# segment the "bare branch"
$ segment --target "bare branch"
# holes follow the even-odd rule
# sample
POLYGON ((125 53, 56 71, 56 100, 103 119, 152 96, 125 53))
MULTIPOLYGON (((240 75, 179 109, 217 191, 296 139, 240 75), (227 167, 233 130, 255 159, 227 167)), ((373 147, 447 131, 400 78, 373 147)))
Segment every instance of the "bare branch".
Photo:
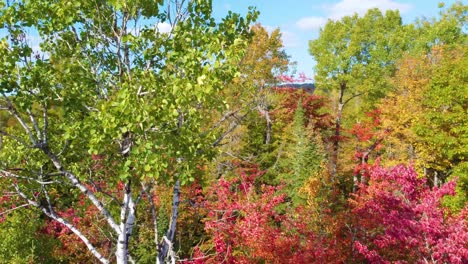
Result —
POLYGON ((220 118, 221 119, 217 121, 212 127, 215 128, 219 127, 223 122, 231 117, 236 115, 241 109, 240 107, 239 109, 238 109, 234 111, 229 111, 220 118))
POLYGON ((157 217, 155 207, 153 199, 153 187, 152 185, 148 192, 147 190, 148 190, 144 183, 142 183, 142 190, 144 190, 150 204, 150 209, 153 220, 154 234, 155 238, 154 240, 156 247, 157 250, 159 250, 158 228, 157 217))
POLYGON ((152 185, 148 186, 146 186, 142 184, 142 189, 135 200, 135 204, 137 205, 143 196, 143 195, 147 195, 147 192, 148 188, 152 187, 152 185))
POLYGON ((48 131, 48 118, 47 109, 47 105, 45 103, 42 105, 43 115, 43 126, 42 137, 44 144, 46 144, 48 143, 48 139, 47 135, 48 131))
POLYGON ((0 216, 7 214, 18 209, 20 209, 24 207, 30 206, 30 204, 28 203, 26 204, 25 204, 18 206, 14 207, 16 208, 9 209, 3 212, 0 212, 0 216))
POLYGON ((76 28, 73 26, 71 26, 72 32, 74 33, 75 39, 76 42, 79 43, 81 42, 81 40, 78 33, 77 32, 76 28))
POLYGON ((44 185, 41 185, 41 188, 44 193, 44 194, 46 198, 47 203, 49 210, 49 212, 53 212, 52 204, 47 190, 44 185))
POLYGON ((41 130, 39 129, 39 125, 36 119, 32 113, 28 108, 26 111, 27 112, 33 126, 36 131, 37 139, 40 141, 42 138, 41 134, 41 130))
POLYGON ((59 181, 43 181, 41 178, 41 180, 30 177, 19 175, 16 174, 5 170, 0 170, 0 177, 22 179, 35 182, 41 185, 48 185, 56 183, 62 183, 59 181))
POLYGON ((1 134, 5 136, 9 137, 15 140, 19 143, 23 145, 28 148, 33 148, 33 146, 29 145, 24 141, 18 137, 17 137, 6 132, 2 130, 0 130, 0 134, 1 134))
POLYGON ((57 155, 58 156, 60 156, 64 153, 70 142, 69 140, 66 140, 64 145, 62 149, 57 155))
POLYGON ((230 126, 228 130, 223 133, 222 134, 221 136, 216 139, 216 141, 211 145, 214 147, 219 146, 221 142, 225 137, 231 133, 240 125, 242 120, 254 109, 257 107, 251 107, 245 114, 239 117, 235 115, 232 115, 236 118, 236 122, 230 124, 230 126))
MULTIPOLYGON (((265 137, 265 144, 270 144, 271 140, 272 123, 272 119, 271 118, 268 110, 266 106, 263 110, 263 114, 265 118, 267 125, 267 129, 265 137)), ((260 108, 259 109, 260 111, 260 108)))
POLYGON ((62 165, 57 156, 50 151, 47 147, 42 148, 43 152, 47 155, 54 165, 58 171, 62 173, 71 183, 74 186, 79 189, 82 193, 86 195, 99 211, 105 218, 113 230, 118 234, 124 231, 120 229, 119 225, 117 225, 114 219, 110 213, 105 207, 100 200, 96 197, 92 191, 79 181, 79 179, 71 172, 65 170, 62 165))
POLYGON ((166 236, 164 236, 158 251, 158 259, 159 263, 163 263, 169 253, 172 258, 172 241, 174 240, 174 236, 176 231, 176 224, 177 222, 180 197, 180 180, 177 180, 174 187, 173 193, 172 210, 170 223, 167 231, 166 236))
POLYGON ((108 264, 111 262, 100 254, 85 235, 72 224, 65 219, 57 215, 50 207, 49 210, 35 201, 28 198, 26 194, 25 194, 19 189, 18 185, 13 185, 19 195, 28 202, 28 204, 38 208, 45 214, 49 217, 53 219, 62 224, 68 228, 83 241, 92 254, 103 264, 108 264))
POLYGON ((116 197, 107 192, 106 192, 98 185, 94 182, 94 181, 90 180, 89 181, 93 186, 96 190, 97 191, 101 193, 110 198, 110 199, 118 204, 120 204, 120 203, 116 197))
POLYGON ((28 135, 32 144, 32 145, 36 146, 37 143, 30 129, 21 117, 14 106, 13 105, 9 98, 3 93, 2 94, 2 95, 5 99, 8 105, 8 110, 18 121, 28 135))
POLYGON ((353 99, 364 94, 364 92, 360 93, 354 94, 343 102, 343 107, 349 102, 353 99))

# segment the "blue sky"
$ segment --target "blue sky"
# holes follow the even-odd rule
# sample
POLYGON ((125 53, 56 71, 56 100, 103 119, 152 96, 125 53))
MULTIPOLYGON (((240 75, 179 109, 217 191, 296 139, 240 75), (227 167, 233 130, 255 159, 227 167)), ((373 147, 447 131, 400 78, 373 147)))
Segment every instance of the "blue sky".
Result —
MULTIPOLYGON (((249 6, 256 6, 261 13, 258 21, 269 30, 280 28, 286 52, 291 56, 291 60, 297 62, 296 73, 303 73, 312 78, 314 74, 313 68, 315 62, 308 52, 308 41, 317 38, 319 34, 319 28, 326 23, 327 19, 339 19, 346 15, 352 15, 355 11, 359 14, 364 14, 368 9, 377 7, 382 10, 395 9, 399 9, 405 23, 412 23, 416 18, 425 17, 429 18, 437 16, 439 10, 438 8, 439 0, 213 0, 214 16, 218 18, 224 17, 229 10, 243 14, 245 14, 249 6)), ((28 32, 28 39, 34 50, 38 50, 40 39, 35 32, 28 32)), ((170 30, 170 26, 166 23, 159 23, 158 26, 162 32, 170 30)), ((448 7, 458 0, 445 0, 446 7, 448 7)), ((0 29, 0 37, 6 36, 6 31, 0 29)))
MULTIPOLYGON (((268 29, 280 28, 283 35, 283 41, 287 53, 291 56, 291 60, 297 62, 297 72, 302 72, 309 76, 313 76, 313 70, 314 62, 308 51, 308 41, 318 37, 320 26, 324 24, 328 18, 334 19, 338 19, 346 15, 350 15, 356 12, 363 15, 368 9, 376 7, 382 10, 395 9, 399 9, 405 23, 410 23, 419 17, 436 17, 439 11, 438 6, 439 0, 333 0, 323 0, 321 1, 313 0, 213 0, 215 16, 223 16, 230 10, 244 14, 248 6, 256 6, 261 13, 258 21, 268 29)), ((456 0, 445 0, 446 7, 456 2, 456 0)))

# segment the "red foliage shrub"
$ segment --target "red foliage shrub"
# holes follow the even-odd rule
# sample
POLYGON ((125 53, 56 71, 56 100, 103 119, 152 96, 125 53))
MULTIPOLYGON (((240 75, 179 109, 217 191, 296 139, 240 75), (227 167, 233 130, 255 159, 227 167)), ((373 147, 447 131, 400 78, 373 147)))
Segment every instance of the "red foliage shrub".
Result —
POLYGON ((352 213, 354 220, 354 245, 358 255, 373 263, 388 263, 396 261, 400 263, 425 263, 430 262, 453 263, 468 263, 468 228, 466 224, 467 206, 459 216, 452 215, 440 205, 444 195, 454 195, 455 182, 451 181, 439 188, 430 189, 423 178, 418 178, 412 167, 398 166, 391 169, 384 169, 376 166, 371 169, 369 185, 361 185, 359 191, 350 201, 353 208, 352 213))
POLYGON ((199 247, 195 249, 195 253, 190 263, 310 263, 323 263, 326 257, 330 255, 323 240, 317 237, 310 226, 308 214, 305 210, 280 210, 277 206, 286 205, 284 195, 279 195, 275 192, 281 187, 268 186, 264 185, 257 188, 254 180, 265 172, 259 171, 257 166, 248 166, 239 170, 239 177, 234 179, 220 179, 211 189, 207 196, 206 207, 209 212, 205 224, 206 231, 211 237, 210 245, 202 245, 202 248, 210 247, 204 254, 199 247))
POLYGON ((291 123, 294 118, 294 114, 297 108, 297 103, 301 101, 304 112, 305 119, 304 125, 308 127, 309 122, 313 122, 313 128, 318 129, 323 129, 330 128, 332 124, 332 119, 329 113, 325 112, 324 108, 328 102, 328 99, 324 97, 306 92, 302 89, 294 88, 276 88, 275 90, 279 95, 284 95, 280 100, 278 109, 272 112, 273 118, 280 119, 286 123, 291 123))

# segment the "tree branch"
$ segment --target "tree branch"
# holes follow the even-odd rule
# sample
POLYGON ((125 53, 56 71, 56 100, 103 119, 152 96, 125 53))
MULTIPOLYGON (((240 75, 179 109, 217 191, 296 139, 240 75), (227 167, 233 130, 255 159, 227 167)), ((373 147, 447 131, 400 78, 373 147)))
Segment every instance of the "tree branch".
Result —
POLYGON ((149 191, 150 192, 146 191, 148 188, 143 182, 142 184, 142 188, 148 198, 148 200, 150 204, 150 209, 153 220, 154 234, 155 238, 154 240, 156 247, 156 248, 159 252, 159 247, 158 230, 157 217, 155 209, 155 207, 153 199, 153 195, 152 191, 153 191, 152 185, 150 189, 149 187, 149 191))
POLYGON ((27 112, 32 124, 33 124, 33 127, 36 131, 37 138, 40 142, 42 138, 41 134, 41 131, 39 127, 39 125, 36 119, 32 113, 28 108, 26 111, 27 112))
POLYGON ((0 216, 7 214, 15 210, 20 209, 24 207, 30 206, 30 204, 28 203, 26 204, 25 204, 18 206, 14 207, 16 208, 9 209, 3 212, 0 212, 0 216))
POLYGON ((58 181, 43 181, 42 179, 40 180, 30 177, 18 175, 5 170, 0 170, 0 177, 2 176, 6 178, 25 179, 23 180, 33 181, 41 185, 47 185, 55 183, 62 183, 58 181))
POLYGON ((124 193, 123 202, 121 206, 120 217, 120 228, 121 232, 118 237, 117 242, 117 246, 116 253, 117 263, 124 264, 128 262, 128 247, 127 224, 127 212, 131 198, 131 184, 129 180, 125 185, 125 189, 124 193))
POLYGON ((84 242, 88 249, 101 263, 105 264, 109 264, 111 262, 100 254, 85 235, 73 225, 65 219, 57 215, 51 208, 49 205, 50 211, 46 208, 35 201, 30 199, 19 189, 18 185, 14 185, 16 192, 31 205, 40 209, 44 214, 62 224, 68 228, 84 242))
POLYGON ((47 132, 48 128, 48 117, 47 110, 47 106, 45 103, 42 105, 43 115, 43 133, 42 137, 44 144, 47 144, 48 142, 47 132))
MULTIPOLYGON (((221 136, 216 139, 216 141, 211 145, 214 147, 215 147, 219 146, 221 142, 225 137, 231 133, 240 125, 242 120, 254 109, 257 107, 255 106, 253 107, 252 107, 243 115, 239 117, 236 116, 235 113, 231 115, 227 115, 229 116, 233 116, 236 120, 236 122, 230 124, 230 126, 228 130, 223 133, 222 134, 221 136)), ((235 111, 238 112, 239 110, 235 111)), ((221 122, 221 119, 220 121, 217 122, 221 122)), ((223 122, 225 120, 224 118, 223 122)), ((221 118, 222 119, 225 117, 221 118)))
POLYGON ((12 103, 7 96, 3 93, 2 94, 2 95, 5 99, 8 105, 8 110, 18 121, 28 135, 33 146, 36 146, 37 144, 37 143, 30 129, 21 117, 12 103))
POLYGON ((349 102, 353 99, 364 94, 364 92, 360 93, 354 94, 343 102, 343 107, 349 102))
POLYGON ((4 135, 5 136, 9 137, 15 140, 19 143, 23 145, 28 148, 33 148, 33 146, 27 144, 26 142, 19 138, 6 132, 2 130, 0 130, 0 134, 4 135))
POLYGON ((97 191, 101 193, 110 198, 110 199, 118 204, 120 204, 120 203, 116 197, 108 193, 103 190, 102 189, 102 188, 93 181, 91 180, 89 180, 89 181, 97 191))
POLYGON ((158 259, 159 263, 163 263, 169 252, 172 258, 172 241, 174 240, 174 236, 176 231, 176 224, 178 216, 178 212, 180 195, 180 180, 177 180, 174 187, 173 194, 172 210, 172 214, 168 231, 167 230, 166 236, 163 237, 163 241, 161 241, 161 245, 158 252, 158 259))
POLYGON ((63 173, 64 176, 70 181, 72 185, 79 189, 83 194, 85 194, 96 207, 105 218, 113 230, 118 234, 125 231, 120 229, 119 225, 117 225, 114 219, 108 210, 104 206, 101 201, 98 200, 94 193, 89 190, 86 186, 82 184, 76 176, 71 172, 65 170, 62 165, 57 156, 56 157, 46 146, 42 148, 43 152, 47 155, 54 165, 59 172, 63 173))

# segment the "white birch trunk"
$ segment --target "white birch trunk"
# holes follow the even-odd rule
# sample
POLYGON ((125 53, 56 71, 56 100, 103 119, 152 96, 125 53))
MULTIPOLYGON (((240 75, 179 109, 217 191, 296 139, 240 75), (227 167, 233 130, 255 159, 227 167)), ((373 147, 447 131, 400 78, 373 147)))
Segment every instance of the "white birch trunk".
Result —
POLYGON ((129 204, 130 200, 131 194, 130 184, 128 182, 125 186, 123 201, 121 209, 120 218, 120 228, 119 226, 120 231, 117 239, 116 258, 117 264, 128 264, 128 242, 126 228, 127 221, 126 217, 129 204))

